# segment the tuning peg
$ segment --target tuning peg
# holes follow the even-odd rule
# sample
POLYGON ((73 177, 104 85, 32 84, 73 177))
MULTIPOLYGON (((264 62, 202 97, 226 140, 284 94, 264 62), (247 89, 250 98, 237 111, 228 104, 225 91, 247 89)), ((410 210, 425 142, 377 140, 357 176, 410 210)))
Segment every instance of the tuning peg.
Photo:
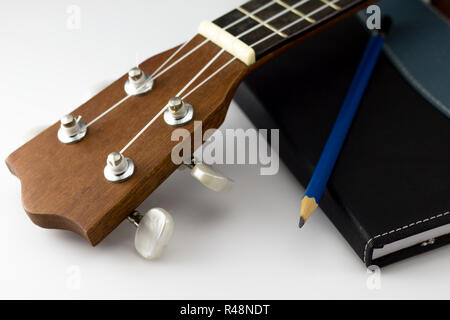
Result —
POLYGON ((85 123, 81 120, 81 116, 74 118, 72 114, 67 114, 61 118, 60 125, 57 136, 60 141, 65 144, 70 144, 78 142, 84 138, 87 132, 87 127, 85 123))
POLYGON ((128 74, 128 78, 124 86, 125 90, 128 95, 138 95, 146 93, 153 88, 154 81, 149 74, 145 73, 139 67, 135 67, 130 70, 128 74))
POLYGON ((191 170, 191 175, 206 187, 216 192, 226 193, 231 191, 234 182, 219 172, 215 170, 209 165, 203 163, 199 163, 194 157, 190 166, 191 170))
POLYGON ((22 143, 24 144, 31 140, 32 139, 45 130, 49 126, 36 126, 26 131, 24 135, 22 137, 22 143))
POLYGON ((194 110, 192 105, 187 103, 178 97, 173 97, 168 101, 167 109, 164 114, 164 119, 167 124, 174 126, 184 125, 193 119, 194 110))
POLYGON ((104 166, 104 176, 108 181, 117 183, 126 181, 126 180, 130 179, 134 172, 135 168, 134 162, 130 158, 124 157, 121 153, 113 152, 108 155, 105 168, 104 166))
POLYGON ((174 225, 174 221, 170 213, 161 208, 154 208, 143 214, 135 212, 127 218, 127 219, 137 227, 135 238, 135 247, 138 253, 144 258, 150 260, 157 258, 161 255, 168 244, 172 236, 174 225))

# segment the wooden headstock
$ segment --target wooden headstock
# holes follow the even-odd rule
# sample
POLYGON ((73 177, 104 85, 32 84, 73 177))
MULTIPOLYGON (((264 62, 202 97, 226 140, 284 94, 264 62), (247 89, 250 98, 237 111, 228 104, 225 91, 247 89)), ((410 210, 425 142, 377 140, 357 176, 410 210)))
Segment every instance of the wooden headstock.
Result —
MULTIPOLYGON (((209 41, 185 59, 156 79, 154 87, 149 93, 131 97, 89 127, 87 136, 79 143, 68 145, 62 143, 56 138, 60 123, 56 123, 9 156, 6 162, 11 172, 21 180, 23 206, 33 222, 42 227, 72 230, 90 241, 91 245, 96 245, 124 220, 156 188, 178 167, 171 161, 171 150, 178 142, 171 141, 171 133, 176 128, 165 123, 161 115, 126 151, 125 156, 132 158, 136 166, 133 176, 127 181, 117 184, 106 181, 103 172, 109 152, 119 151, 165 106, 170 98, 175 96, 221 49, 209 41)), ((224 120, 229 104, 238 85, 248 71, 248 67, 236 59, 185 100, 194 106, 194 120, 202 121, 203 130, 218 127, 224 120)), ((88 123, 126 96, 124 85, 128 75, 125 75, 87 102, 72 112, 74 116, 81 115, 83 120, 88 123)), ((150 58, 141 64, 139 68, 150 74, 175 52, 175 48, 150 58)), ((190 88, 194 87, 231 59, 233 57, 225 52, 194 82, 190 88)), ((175 58, 176 59, 203 41, 203 36, 196 35, 175 58)), ((192 121, 183 126, 192 133, 194 126, 192 121)))
MULTIPOLYGON (((211 40, 157 78, 151 91, 143 95, 130 97, 113 110, 89 126, 87 135, 78 143, 71 145, 61 143, 56 136, 61 123, 56 123, 9 156, 6 162, 11 172, 21 179, 23 206, 30 217, 37 225, 47 228, 67 229, 77 233, 96 245, 139 206, 141 202, 178 167, 171 159, 172 148, 179 143, 171 140, 172 132, 177 128, 167 124, 161 115, 146 129, 142 131, 179 91, 188 85, 186 93, 210 78, 185 99, 195 109, 193 120, 183 126, 193 135, 195 121, 201 121, 203 130, 217 128, 223 122, 230 102, 236 88, 248 72, 289 47, 364 7, 376 0, 331 0, 289 1, 289 5, 273 1, 252 0, 211 23, 204 24, 199 30, 211 40), (119 184, 110 183, 105 177, 103 172, 108 154, 125 150, 124 156, 132 159, 136 167, 132 178, 119 184), (220 47, 227 51, 214 58, 221 51, 220 47), (197 79, 196 76, 201 70, 205 70, 197 79)), ((74 117, 82 116, 84 122, 89 123, 126 97, 124 86, 127 79, 125 75, 87 102, 71 113, 74 117)), ((197 35, 179 52, 174 48, 149 59, 139 66, 145 72, 151 74, 174 54, 173 62, 206 40, 203 36, 197 35)))

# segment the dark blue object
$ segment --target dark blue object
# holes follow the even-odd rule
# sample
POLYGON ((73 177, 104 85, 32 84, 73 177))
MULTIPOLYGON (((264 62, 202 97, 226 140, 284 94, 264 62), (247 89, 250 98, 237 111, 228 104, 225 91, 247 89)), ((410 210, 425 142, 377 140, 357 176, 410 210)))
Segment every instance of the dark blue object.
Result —
POLYGON ((384 44, 384 37, 378 33, 371 36, 371 37, 349 90, 327 141, 315 170, 304 195, 310 198, 314 198, 317 204, 319 203, 338 156, 342 147, 361 100, 384 44))

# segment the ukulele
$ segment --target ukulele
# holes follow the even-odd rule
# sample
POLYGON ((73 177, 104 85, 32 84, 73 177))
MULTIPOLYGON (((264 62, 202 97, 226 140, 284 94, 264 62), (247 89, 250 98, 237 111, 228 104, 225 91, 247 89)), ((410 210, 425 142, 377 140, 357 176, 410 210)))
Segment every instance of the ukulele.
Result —
MULTIPOLYGON (((211 22, 205 21, 200 24, 198 34, 184 44, 150 58, 131 70, 91 99, 36 136, 9 156, 6 161, 9 170, 20 179, 23 207, 32 221, 41 227, 70 230, 82 236, 94 246, 100 242, 125 219, 136 225, 135 246, 140 255, 148 259, 158 257, 169 242, 173 229, 173 219, 165 209, 155 208, 144 214, 134 211, 164 180, 181 165, 172 162, 171 153, 178 142, 171 139, 172 132, 179 127, 186 129, 192 136, 196 122, 200 121, 204 130, 217 128, 222 124, 235 91, 245 76, 265 62, 297 43, 365 7, 375 0, 252 0, 211 22)), ((208 166, 193 160, 189 165, 192 176, 214 191, 224 192, 230 189, 231 181, 208 166)))

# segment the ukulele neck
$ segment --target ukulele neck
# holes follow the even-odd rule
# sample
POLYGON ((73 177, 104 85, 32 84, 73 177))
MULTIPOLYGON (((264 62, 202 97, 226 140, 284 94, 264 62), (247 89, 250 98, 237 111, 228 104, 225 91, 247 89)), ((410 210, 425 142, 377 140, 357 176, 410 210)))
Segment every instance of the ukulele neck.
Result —
POLYGON ((373 1, 363 0, 252 0, 213 21, 212 25, 218 30, 202 32, 202 26, 199 32, 248 65, 250 65, 281 48, 293 43, 323 26, 338 19, 373 1), (224 45, 222 40, 228 38, 233 40, 224 45))

